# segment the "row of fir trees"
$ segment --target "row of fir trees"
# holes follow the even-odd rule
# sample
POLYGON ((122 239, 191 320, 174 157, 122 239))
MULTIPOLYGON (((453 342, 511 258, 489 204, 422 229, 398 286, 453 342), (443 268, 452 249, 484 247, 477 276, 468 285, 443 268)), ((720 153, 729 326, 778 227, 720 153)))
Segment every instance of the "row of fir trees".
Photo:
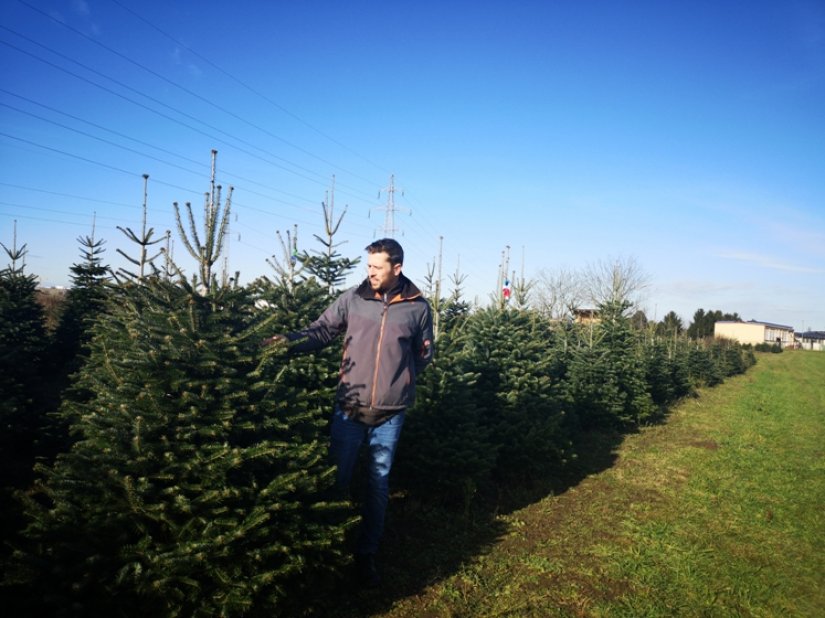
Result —
MULTIPOLYGON (((3 596, 17 615, 90 616, 309 616, 325 581, 335 582, 349 559, 345 539, 356 518, 350 501, 331 492, 334 471, 327 460, 327 426, 337 374, 337 350, 299 356, 260 347, 262 337, 303 327, 331 302, 357 261, 341 257, 332 238, 340 223, 325 206, 327 233, 323 251, 298 253, 296 236, 288 234, 273 275, 244 286, 213 272, 230 207, 231 190, 223 201, 213 180, 202 222, 197 225, 190 206, 178 211, 181 235, 199 267, 190 278, 164 254, 148 258, 152 230, 123 230, 138 246, 135 272, 112 273, 102 262, 102 241, 80 238, 82 261, 72 267, 73 281, 55 330, 47 331, 42 307, 36 301, 36 278, 23 272, 24 248, 5 248, 11 264, 0 273, 0 369, 2 440, 3 596)), ((518 303, 477 308, 463 300, 458 277, 450 297, 431 298, 438 325, 436 362, 419 378, 418 399, 408 416, 393 482, 419 498, 462 511, 500 485, 560 473, 576 456, 580 437, 589 431, 625 431, 650 420, 699 385, 713 385, 755 362, 751 351, 729 342, 693 340, 634 330, 624 300, 603 303, 600 322, 589 327, 555 321, 518 303)))

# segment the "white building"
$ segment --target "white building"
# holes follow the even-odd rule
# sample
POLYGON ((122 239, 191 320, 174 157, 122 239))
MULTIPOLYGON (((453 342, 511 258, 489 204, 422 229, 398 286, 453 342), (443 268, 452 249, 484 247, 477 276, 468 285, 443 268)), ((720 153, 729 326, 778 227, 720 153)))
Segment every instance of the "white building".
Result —
POLYGON ((717 321, 714 326, 714 337, 733 339, 743 344, 777 344, 783 347, 794 347, 794 327, 752 320, 747 322, 737 321, 717 321))
POLYGON ((802 333, 796 333, 796 339, 798 347, 805 350, 812 350, 825 351, 825 331, 809 331, 802 333))

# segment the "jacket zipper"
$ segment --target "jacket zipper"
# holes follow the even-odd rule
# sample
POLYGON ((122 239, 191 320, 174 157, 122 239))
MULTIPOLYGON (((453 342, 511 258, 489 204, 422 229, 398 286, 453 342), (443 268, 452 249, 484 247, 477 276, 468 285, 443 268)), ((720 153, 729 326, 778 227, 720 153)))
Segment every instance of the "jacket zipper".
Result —
POLYGON ((370 396, 369 408, 373 407, 375 400, 375 395, 377 387, 377 381, 379 372, 381 351, 383 339, 385 323, 388 311, 389 304, 387 294, 384 292, 383 299, 383 304, 379 336, 376 349, 374 366, 375 365, 372 388, 370 396))

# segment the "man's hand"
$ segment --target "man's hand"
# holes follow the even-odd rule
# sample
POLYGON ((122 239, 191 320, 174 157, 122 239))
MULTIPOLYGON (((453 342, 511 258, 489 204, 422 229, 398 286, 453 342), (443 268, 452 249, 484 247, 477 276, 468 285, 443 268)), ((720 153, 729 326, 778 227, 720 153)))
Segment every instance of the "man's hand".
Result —
POLYGON ((274 345, 285 346, 289 341, 287 337, 280 334, 278 334, 271 337, 261 340, 260 345, 261 347, 266 348, 274 345))

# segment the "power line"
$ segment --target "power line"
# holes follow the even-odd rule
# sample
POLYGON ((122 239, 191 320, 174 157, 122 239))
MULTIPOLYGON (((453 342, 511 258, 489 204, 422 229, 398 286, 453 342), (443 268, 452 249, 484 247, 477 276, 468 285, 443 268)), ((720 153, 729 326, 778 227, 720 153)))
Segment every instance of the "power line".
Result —
MULTIPOLYGON (((167 109, 204 126, 211 130, 261 152, 271 158, 286 163, 295 170, 239 146, 235 143, 216 137, 182 121, 109 88, 4 40, 0 40, 5 45, 40 62, 67 74, 73 78, 80 80, 143 109, 219 143, 226 145, 256 159, 316 184, 325 185, 326 179, 319 173, 291 161, 255 144, 227 132, 211 124, 128 85, 85 64, 7 27, 0 24, 1 28, 53 54, 148 100, 167 109), (318 177, 312 178, 296 171, 296 169, 318 177)), ((100 126, 58 110, 57 112, 96 126, 100 126)), ((341 182, 345 188, 358 192, 359 190, 341 182)), ((345 190, 341 192, 356 198, 359 197, 345 190)), ((9 92, 9 94, 31 101, 21 95, 9 92)), ((166 149, 151 145, 149 146, 168 153, 166 149)), ((32 101, 34 104, 53 109, 40 103, 32 101)), ((175 154, 182 159, 191 161, 191 159, 175 154)), ((119 133, 110 129, 102 128, 108 132, 119 133)), ((128 140, 141 141, 124 135, 128 140)), ((364 199, 364 192, 360 199, 364 199)))
MULTIPOLYGON (((48 51, 93 73, 113 82, 121 87, 136 93, 146 98, 155 103, 173 111, 176 113, 191 119, 213 130, 238 140, 253 148, 260 150, 268 155, 285 162, 292 166, 312 174, 318 174, 313 171, 298 165, 279 156, 260 148, 249 142, 230 135, 224 131, 203 121, 196 117, 146 94, 129 86, 82 63, 25 36, 11 29, 4 26, 0 26, 4 29, 48 51)), ((94 86, 121 98, 129 102, 158 115, 164 118, 208 137, 211 139, 216 139, 213 135, 210 135, 190 125, 157 110, 149 107, 119 93, 77 74, 72 72, 65 68, 50 62, 38 56, 11 44, 5 41, 0 41, 16 50, 66 73, 75 78, 86 82, 94 86)), ((112 53, 128 60, 134 64, 144 69, 157 76, 165 81, 171 81, 140 63, 129 58, 119 52, 108 47, 89 37, 83 33, 60 22, 65 27, 79 35, 103 47, 112 53)), ((282 166, 241 148, 236 145, 224 140, 217 139, 220 142, 231 146, 249 155, 304 178, 313 182, 319 182, 319 181, 299 174, 293 170, 282 166)), ((236 79, 236 78, 213 63, 209 59, 203 58, 206 62, 220 71, 236 79)), ((45 15, 43 12, 20 0, 19 1, 26 6, 40 13, 45 15)), ((241 82, 244 86, 260 96, 265 97, 246 84, 241 82)), ((190 91, 183 89, 186 92, 201 99, 205 99, 190 91)), ((169 151, 149 144, 149 146, 168 153, 169 151)), ((180 155, 173 155, 180 157, 185 160, 192 160, 180 155)), ((339 183, 339 188, 342 184, 346 187, 346 183, 339 183)), ((120 135, 133 140, 133 138, 119 134, 120 135)), ((223 111, 228 111, 218 106, 217 107, 223 111)), ((102 126, 103 130, 112 131, 102 126)), ((78 119, 82 122, 89 122, 82 119, 78 119)), ((274 105, 278 106, 274 101, 270 101, 274 105)), ((164 36, 168 36, 167 34, 161 31, 164 36)), ((147 20, 135 15, 144 21, 147 20)), ((55 19, 50 16, 46 16, 53 20, 55 19)), ((348 194, 347 190, 342 193, 348 194)), ((201 56, 192 50, 196 55, 201 56)), ((93 126, 100 126, 92 123, 93 126)), ((147 143, 136 140, 140 143, 147 143)), ((117 131, 112 133, 118 134, 117 131)), ((326 162, 323 158, 321 160, 326 162)))
MULTIPOLYGON (((8 216, 50 223, 58 223, 66 225, 83 226, 90 226, 89 222, 82 223, 75 221, 67 221, 49 218, 18 214, 14 214, 10 213, 8 216)), ((116 227, 106 226, 102 226, 104 229, 113 230, 117 229, 116 227)))
POLYGON ((334 138, 330 136, 291 111, 287 109, 242 80, 225 70, 208 58, 166 32, 144 17, 117 0, 110 1, 128 12, 170 40, 178 46, 186 50, 215 69, 277 109, 288 115, 328 140, 358 157, 382 171, 386 171, 381 166, 334 138))
POLYGON ((133 172, 108 164, 83 157, 79 155, 45 145, 39 144, 35 142, 0 131, 0 136, 6 137, 10 139, 56 153, 62 155, 77 159, 85 162, 125 174, 130 176, 134 175, 139 176, 133 172))
MULTIPOLYGON (((0 40, 2 44, 65 73, 159 116, 215 141, 229 146, 252 157, 296 175, 312 182, 323 184, 320 180, 306 176, 286 167, 227 141, 205 132, 189 124, 146 105, 127 96, 89 79, 4 40, 0 40)), ((26 37, 0 24, 1 28, 29 41, 64 59, 74 63, 87 70, 172 111, 201 124, 213 131, 234 139, 241 143, 258 150, 275 159, 280 160, 298 169, 321 177, 318 173, 294 163, 238 137, 233 136, 225 131, 163 102, 117 80, 26 37)))
POLYGON ((117 202, 72 194, 52 191, 43 189, 8 183, 0 181, 0 185, 18 189, 49 194, 61 197, 65 197, 87 201, 111 205, 134 207, 139 207, 138 205, 121 202, 117 202))
POLYGON ((91 37, 86 34, 23 0, 16 0, 21 4, 42 15, 79 36, 115 55, 174 87, 223 113, 228 115, 317 160, 347 173, 354 177, 359 176, 289 141, 261 126, 219 105, 210 99, 199 94, 185 87, 124 54, 91 37))
POLYGON ((75 128, 21 109, 2 102, 0 102, 0 106, 2 106, 37 119, 90 138, 117 148, 133 153, 195 175, 201 174, 201 171, 193 170, 140 151, 134 149, 129 147, 75 128))
MULTIPOLYGON (((51 111, 89 125, 112 134, 160 151, 189 162, 200 165, 198 161, 159 146, 157 146, 95 123, 1 88, 0 91, 51 111)), ((169 165, 194 174, 199 174, 202 172, 189 169, 137 151, 116 143, 108 141, 75 128, 64 125, 13 106, 0 102, 1 105, 30 116, 109 144, 169 165)), ((233 177, 303 201, 315 201, 273 187, 223 169, 222 174, 226 177, 233 177)), ((256 194, 273 200, 288 203, 276 198, 258 193, 256 194)), ((242 188, 237 184, 235 188, 242 188)), ((247 192, 254 192, 244 188, 247 192)))
MULTIPOLYGON (((50 111, 94 127, 112 134, 149 147, 200 166, 200 162, 169 150, 130 136, 113 129, 108 128, 96 123, 45 104, 16 93, 0 88, 0 92, 4 93, 50 111)), ((31 112, 26 112, 21 110, 16 110, 29 114, 31 112)))
MULTIPOLYGON (((84 157, 67 151, 37 143, 32 141, 2 132, 0 132, 0 136, 2 136, 59 154, 80 160, 84 162, 129 175, 138 175, 136 173, 105 163, 84 157)), ((307 207, 301 207, 268 195, 248 189, 243 189, 247 192, 274 201, 280 202, 292 207, 314 213, 316 211, 307 207)), ((189 193, 194 193, 199 194, 202 193, 194 189, 156 179, 152 179, 154 183, 173 188, 189 193)), ((275 214, 268 210, 251 206, 237 201, 232 203, 237 207, 262 213, 268 215, 275 214)), ((384 232, 388 234, 393 235, 395 231, 394 227, 390 230, 385 228, 384 232)), ((356 223, 349 223, 357 227, 366 228, 367 226, 356 223)), ((391 188, 390 195, 394 195, 394 185, 391 181, 391 188)), ((394 210, 391 212, 388 210, 388 217, 390 217, 390 222, 394 210)), ((90 136, 105 142, 112 143, 103 139, 90 136)), ((139 152, 126 147, 122 147, 133 152, 139 152)), ((16 109, 12 106, 0 103, 2 105, 16 109)), ((187 170, 195 174, 199 173, 191 170, 187 170)), ((53 123, 59 126, 64 126, 59 123, 53 123)), ((85 134, 85 132, 79 131, 77 132, 85 134)), ((391 208, 391 206, 387 206, 387 210, 391 208)), ((312 225, 310 222, 303 222, 312 225)), ((155 158, 156 160, 163 161, 155 158)))
MULTIPOLYGON (((22 204, 3 201, 0 201, 0 205, 16 208, 21 208, 27 210, 34 210, 74 216, 78 214, 73 212, 60 210, 41 207, 22 204)), ((122 221, 122 218, 102 215, 97 215, 97 218, 102 219, 106 219, 114 221, 122 221)))
MULTIPOLYGON (((0 101, 0 105, 43 121, 77 133, 101 142, 156 161, 195 175, 200 175, 201 171, 197 170, 193 170, 128 147, 63 124, 20 109, 0 101)), ((278 201, 289 204, 289 203, 274 197, 250 190, 245 188, 244 190, 248 192, 271 200, 278 201)), ((250 179, 245 179, 255 184, 262 184, 250 179)), ((265 185, 261 185, 267 188, 272 188, 265 185)))
MULTIPOLYGON (((129 98, 118 92, 70 71, 59 65, 39 57, 29 52, 8 43, 5 44, 15 49, 56 69, 64 72, 76 79, 84 81, 111 94, 149 111, 175 123, 222 143, 230 146, 255 158, 278 167, 307 180, 320 184, 320 181, 308 177, 296 172, 292 169, 283 167, 263 157, 257 155, 237 146, 238 141, 246 144, 255 150, 259 150, 271 156, 284 161, 289 165, 302 169, 314 176, 322 176, 309 168, 302 168, 291 161, 284 159, 265 150, 250 142, 246 142, 215 127, 175 107, 168 105, 133 88, 69 57, 15 32, 1 25, 6 30, 60 57, 81 67, 85 70, 93 73, 113 82, 121 88, 129 90, 136 93, 158 105, 170 110, 176 114, 182 116, 186 116, 199 124, 207 127, 211 130, 227 135, 233 141, 227 141, 218 139, 211 135, 178 119, 163 113, 151 107, 129 98)), ((247 84, 236 78, 200 54, 180 43, 174 39, 171 39, 177 44, 186 49, 223 74, 240 84, 246 89, 256 95, 265 99, 271 104, 292 116, 303 124, 351 152, 355 152, 350 149, 322 133, 305 121, 286 110, 273 101, 268 99, 262 94, 247 84)), ((52 152, 66 156, 72 157, 83 161, 89 163, 131 175, 132 172, 110 165, 55 148, 47 146, 43 146, 34 142, 16 137, 12 135, 4 134, 8 137, 37 148, 44 148, 52 152)), ((92 123, 90 124, 99 129, 110 132, 121 137, 137 142, 179 158, 186 161, 193 162, 193 160, 154 145, 144 142, 96 124, 92 123)), ((245 177, 233 174, 226 170, 222 170, 222 175, 240 179, 246 182, 274 191, 280 192, 279 190, 264 184, 245 177)), ((119 52, 102 45, 102 47, 115 54, 146 70, 165 81, 169 81, 168 79, 135 61, 130 59, 119 52)), ((244 188, 249 193, 289 205, 290 207, 310 211, 309 208, 301 207, 283 200, 267 195, 244 188)), ((264 209, 258 209, 248 205, 235 201, 234 205, 246 209, 257 210, 268 215, 275 215, 272 211, 264 209)), ((171 183, 155 180, 156 183, 193 193, 203 194, 202 192, 184 188, 171 183)), ((413 217, 411 223, 422 232, 426 235, 426 230, 422 224, 430 222, 428 221, 421 221, 419 217, 413 217)), ((112 0, 119 6, 132 13, 137 17, 151 26, 166 36, 170 38, 167 34, 115 0, 112 0)), ((97 45, 101 44, 80 32, 70 28, 68 28, 80 36, 93 42, 97 45)), ((304 201, 316 201, 291 194, 285 194, 293 198, 304 201)), ((44 15, 43 11, 36 9, 25 2, 20 2, 25 6, 31 8, 44 15)), ((68 117, 72 118, 80 122, 90 122, 69 114, 68 117)), ((183 89, 187 93, 198 98, 203 99, 201 96, 183 89)), ((438 234, 432 233, 431 235, 434 243, 438 234)), ((83 132, 71 127, 63 127, 73 131, 83 132)), ((51 108, 46 107, 56 113, 63 113, 51 108)), ((123 147, 121 144, 111 143, 118 147, 123 147)), ((85 134, 96 139, 101 138, 87 134, 85 134)), ((304 153, 311 154, 308 151, 301 149, 304 153)), ((350 222, 350 226, 359 224, 350 222)), ((369 240, 368 236, 361 235, 366 239, 369 240)), ((149 156, 142 153, 137 153, 143 156, 149 156)), ((226 111, 219 106, 218 106, 221 111, 226 111)), ((252 124, 256 128, 261 128, 256 125, 252 124)), ((44 120, 47 122, 54 122, 49 120, 44 120)), ((160 159, 154 159, 166 163, 160 159)), ((340 182, 339 187, 344 184, 340 182)), ((325 162, 327 162, 323 159, 318 159, 325 162)), ((341 192, 346 194, 346 190, 341 192)), ((425 245, 430 246, 429 242, 425 245)), ((363 180, 363 177, 357 176, 363 180)), ((236 188, 242 188, 236 185, 236 188)))
MULTIPOLYGON (((55 153, 82 161, 94 165, 132 176, 138 176, 139 174, 121 168, 60 149, 49 146, 3 132, 0 132, 0 136, 4 137, 55 153)), ((250 190, 245 188, 246 192, 260 196, 270 200, 279 202, 296 209, 302 210, 315 213, 316 210, 296 205, 278 198, 250 190)), ((179 185, 154 178, 153 183, 158 184, 190 193, 201 195, 203 192, 191 188, 183 187, 179 185)), ((269 215, 274 214, 270 211, 246 205, 235 200, 232 205, 269 215)))

